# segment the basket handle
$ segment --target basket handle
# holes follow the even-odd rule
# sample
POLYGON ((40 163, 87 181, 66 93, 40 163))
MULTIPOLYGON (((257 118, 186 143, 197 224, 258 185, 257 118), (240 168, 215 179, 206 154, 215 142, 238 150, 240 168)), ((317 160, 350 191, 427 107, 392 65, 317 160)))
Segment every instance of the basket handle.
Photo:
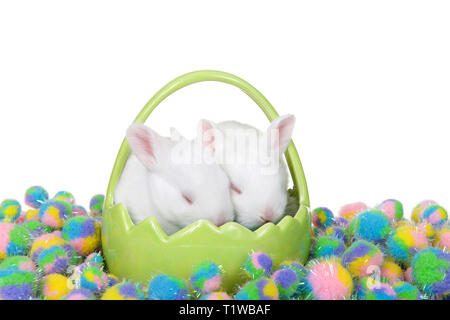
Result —
MULTIPOLYGON (((259 91, 246 81, 238 77, 228 73, 212 70, 202 70, 185 74, 173 80, 166 85, 155 94, 142 109, 135 119, 133 123, 144 123, 152 111, 166 98, 171 94, 184 87, 194 83, 206 81, 216 81, 225 83, 236 86, 246 93, 250 98, 256 102, 267 117, 271 121, 279 116, 271 104, 259 91)), ((293 181, 295 190, 300 200, 301 204, 309 208, 309 196, 305 177, 300 159, 297 151, 293 142, 291 141, 285 153, 286 158, 293 181)), ((113 194, 129 154, 130 148, 126 138, 125 138, 122 143, 113 168, 106 194, 104 207, 109 208, 113 206, 113 194)))

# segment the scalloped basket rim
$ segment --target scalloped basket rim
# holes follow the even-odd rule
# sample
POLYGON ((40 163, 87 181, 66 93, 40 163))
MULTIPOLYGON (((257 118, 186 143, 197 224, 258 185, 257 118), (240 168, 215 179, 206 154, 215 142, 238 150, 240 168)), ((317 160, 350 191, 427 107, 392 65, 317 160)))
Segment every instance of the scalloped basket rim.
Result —
POLYGON ((124 229, 125 233, 128 235, 132 234, 136 230, 150 227, 159 240, 163 243, 169 243, 180 239, 204 229, 212 230, 216 235, 223 235, 232 234, 234 229, 236 229, 242 233, 251 237, 260 238, 264 237, 264 235, 277 228, 281 233, 288 226, 295 222, 298 223, 303 219, 302 214, 303 208, 306 208, 306 215, 308 215, 310 211, 309 207, 299 203, 299 208, 294 216, 286 215, 276 224, 272 223, 266 223, 257 229, 253 231, 235 222, 228 222, 219 227, 207 220, 199 220, 185 227, 173 234, 167 235, 160 226, 156 218, 149 216, 138 224, 134 224, 129 214, 127 209, 122 203, 118 203, 104 210, 104 216, 109 211, 114 211, 120 206, 120 212, 124 214, 126 219, 124 229))

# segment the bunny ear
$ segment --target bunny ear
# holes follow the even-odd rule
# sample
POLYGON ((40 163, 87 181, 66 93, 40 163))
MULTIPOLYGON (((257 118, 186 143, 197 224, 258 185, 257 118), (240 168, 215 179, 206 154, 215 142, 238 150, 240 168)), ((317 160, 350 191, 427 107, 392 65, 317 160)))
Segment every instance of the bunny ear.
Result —
POLYGON ((283 154, 286 150, 290 142, 295 124, 295 116, 290 114, 284 115, 279 117, 272 121, 272 122, 267 130, 267 135, 269 138, 269 142, 274 149, 274 150, 278 150, 279 154, 283 154), (270 139, 273 138, 273 141, 270 139))
POLYGON ((142 124, 132 124, 127 130, 126 136, 131 148, 133 152, 142 163, 149 169, 153 169, 157 166, 158 162, 158 155, 161 151, 162 147, 162 137, 158 135, 155 131, 142 124))
POLYGON ((199 122, 197 129, 197 140, 205 147, 209 149, 214 153, 215 151, 215 146, 217 139, 217 133, 218 133, 217 129, 215 125, 212 121, 201 119, 199 122))

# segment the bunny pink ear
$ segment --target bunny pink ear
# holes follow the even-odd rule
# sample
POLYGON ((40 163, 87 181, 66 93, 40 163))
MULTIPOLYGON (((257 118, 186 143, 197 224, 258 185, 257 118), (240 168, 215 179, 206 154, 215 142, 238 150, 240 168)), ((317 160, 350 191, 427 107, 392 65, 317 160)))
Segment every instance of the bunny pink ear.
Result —
POLYGON ((215 146, 217 139, 217 131, 214 123, 208 120, 202 119, 199 122, 197 129, 197 138, 201 143, 203 146, 209 149, 214 153, 215 151, 215 146))
POLYGON ((133 152, 137 157, 147 168, 152 169, 156 166, 158 162, 157 155, 158 151, 161 147, 161 141, 162 137, 160 136, 154 131, 143 124, 136 124, 131 125, 127 130, 126 136, 130 146, 133 152))
POLYGON ((289 115, 284 115, 279 117, 272 121, 272 122, 267 130, 267 134, 269 138, 273 137, 275 138, 273 142, 269 140, 269 143, 273 143, 272 146, 274 150, 278 150, 280 155, 285 152, 290 142, 293 132, 296 120, 294 115, 287 114, 289 115))

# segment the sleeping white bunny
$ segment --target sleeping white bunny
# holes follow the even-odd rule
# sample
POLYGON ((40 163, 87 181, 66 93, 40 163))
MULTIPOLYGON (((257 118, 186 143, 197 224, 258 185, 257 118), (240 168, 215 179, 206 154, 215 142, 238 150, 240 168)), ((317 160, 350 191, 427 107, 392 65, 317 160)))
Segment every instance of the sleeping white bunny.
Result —
POLYGON ((134 223, 138 223, 150 216, 154 216, 167 234, 171 234, 200 219, 206 219, 219 226, 234 219, 233 209, 230 197, 230 183, 228 178, 218 165, 210 161, 205 161, 200 155, 204 154, 205 148, 195 140, 189 141, 172 129, 172 139, 161 136, 143 124, 133 124, 128 128, 126 136, 132 152, 126 163, 115 192, 115 201, 126 206, 134 223), (192 161, 183 161, 186 159, 195 159, 192 161))
POLYGON ((251 126, 234 121, 226 121, 217 124, 207 120, 201 120, 198 127, 198 139, 201 139, 205 147, 209 148, 216 156, 216 161, 220 164, 230 180, 231 197, 235 211, 236 221, 250 229, 254 229, 267 222, 276 222, 281 219, 284 214, 288 196, 287 192, 288 182, 288 175, 286 166, 282 157, 290 142, 295 124, 295 118, 292 114, 279 117, 272 122, 266 131, 261 131, 251 126))

